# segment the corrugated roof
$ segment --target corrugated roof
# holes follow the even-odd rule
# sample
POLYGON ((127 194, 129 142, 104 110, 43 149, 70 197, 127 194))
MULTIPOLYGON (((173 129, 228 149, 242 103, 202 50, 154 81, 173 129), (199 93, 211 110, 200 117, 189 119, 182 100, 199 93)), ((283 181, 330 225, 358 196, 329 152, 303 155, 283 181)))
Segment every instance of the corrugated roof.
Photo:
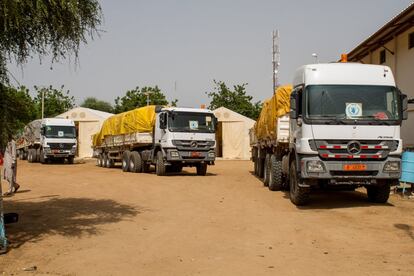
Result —
POLYGON ((359 61, 369 53, 369 52, 381 47, 391 40, 397 35, 405 31, 414 25, 414 1, 411 4, 382 27, 378 31, 373 34, 351 51, 348 54, 348 61, 359 61))

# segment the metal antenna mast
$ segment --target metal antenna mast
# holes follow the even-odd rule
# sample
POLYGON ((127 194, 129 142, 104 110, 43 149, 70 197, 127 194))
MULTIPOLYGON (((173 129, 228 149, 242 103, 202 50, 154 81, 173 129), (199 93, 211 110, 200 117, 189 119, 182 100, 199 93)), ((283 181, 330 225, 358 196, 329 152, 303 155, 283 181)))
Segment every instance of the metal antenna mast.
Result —
POLYGON ((275 29, 272 33, 272 64, 273 74, 272 72, 273 78, 273 93, 275 93, 276 89, 279 85, 279 77, 278 77, 280 62, 280 57, 279 38, 279 31, 275 29))

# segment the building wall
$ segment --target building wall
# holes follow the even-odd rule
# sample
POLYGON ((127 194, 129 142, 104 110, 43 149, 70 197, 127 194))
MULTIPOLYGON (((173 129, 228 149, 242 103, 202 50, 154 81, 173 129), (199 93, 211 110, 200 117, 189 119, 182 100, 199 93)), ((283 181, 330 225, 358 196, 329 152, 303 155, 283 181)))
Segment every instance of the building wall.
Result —
MULTIPOLYGON (((411 28, 397 36, 396 38, 386 43, 385 47, 394 52, 394 56, 386 50, 386 62, 383 64, 390 67, 393 72, 397 85, 409 98, 414 98, 414 48, 408 49, 408 38, 410 33, 414 32, 414 27, 411 28)), ((404 142, 404 146, 414 146, 414 132, 412 129, 414 122, 414 105, 409 105, 409 119, 403 123, 401 134, 404 142)), ((362 59, 362 62, 368 64, 379 64, 380 58, 380 53, 384 48, 381 47, 373 51, 362 59)))

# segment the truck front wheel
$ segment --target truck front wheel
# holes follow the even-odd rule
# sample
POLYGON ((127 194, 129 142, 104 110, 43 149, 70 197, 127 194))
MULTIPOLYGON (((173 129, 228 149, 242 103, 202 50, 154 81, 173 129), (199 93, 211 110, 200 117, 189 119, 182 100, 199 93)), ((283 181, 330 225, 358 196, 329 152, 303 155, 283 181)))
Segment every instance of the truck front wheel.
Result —
POLYGON ((71 157, 68 157, 67 161, 68 159, 68 164, 74 164, 74 158, 72 155, 71 157))
POLYGON ((376 203, 386 203, 388 200, 390 192, 390 184, 391 183, 383 181, 386 183, 380 183, 380 185, 376 186, 367 186, 366 188, 369 201, 376 203))
POLYGON ((205 163, 198 163, 196 169, 197 175, 204 176, 206 175, 207 171, 207 164, 205 163))
POLYGON ((296 168, 296 163, 294 159, 291 163, 289 175, 290 193, 290 198, 291 202, 297 206, 299 206, 306 205, 309 201, 310 188, 306 187, 300 187, 299 184, 299 179, 298 174, 296 168))
POLYGON ((161 151, 158 151, 157 153, 156 168, 156 172, 157 176, 165 176, 166 174, 166 166, 163 159, 163 155, 161 151))

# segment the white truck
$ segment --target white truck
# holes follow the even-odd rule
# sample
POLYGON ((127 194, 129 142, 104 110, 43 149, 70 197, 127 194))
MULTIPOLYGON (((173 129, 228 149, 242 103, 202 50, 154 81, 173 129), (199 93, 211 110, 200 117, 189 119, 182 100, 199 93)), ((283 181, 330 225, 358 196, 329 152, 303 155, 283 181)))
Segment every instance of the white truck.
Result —
POLYGON ((21 160, 27 159, 29 163, 38 162, 44 163, 55 162, 64 163, 65 159, 67 160, 69 164, 73 164, 75 155, 77 150, 77 144, 75 124, 72 120, 56 118, 46 118, 42 119, 36 120, 25 126, 22 136, 17 141, 17 149, 18 155, 21 160))
POLYGON ((215 139, 216 119, 214 115, 210 110, 193 108, 161 107, 157 106, 155 109, 155 123, 151 132, 137 132, 115 135, 106 135, 100 145, 94 147, 94 151, 97 158, 97 165, 101 167, 114 167, 116 162, 122 162, 121 168, 125 172, 149 172, 151 164, 155 166, 156 174, 160 176, 166 175, 167 172, 181 172, 183 167, 196 167, 197 175, 206 175, 208 165, 213 165, 215 160, 215 139))
POLYGON ((271 190, 289 189, 290 199, 296 205, 303 205, 309 202, 309 195, 312 188, 333 186, 338 188, 353 189, 362 186, 366 188, 369 201, 383 204, 389 199, 390 186, 398 184, 401 172, 401 158, 403 145, 400 135, 400 127, 403 120, 407 119, 407 97, 396 87, 393 75, 389 67, 378 65, 370 65, 351 63, 307 64, 296 71, 293 82, 293 89, 290 96, 290 113, 277 119, 277 137, 269 140, 258 139, 251 132, 252 159, 255 163, 255 172, 271 190))

